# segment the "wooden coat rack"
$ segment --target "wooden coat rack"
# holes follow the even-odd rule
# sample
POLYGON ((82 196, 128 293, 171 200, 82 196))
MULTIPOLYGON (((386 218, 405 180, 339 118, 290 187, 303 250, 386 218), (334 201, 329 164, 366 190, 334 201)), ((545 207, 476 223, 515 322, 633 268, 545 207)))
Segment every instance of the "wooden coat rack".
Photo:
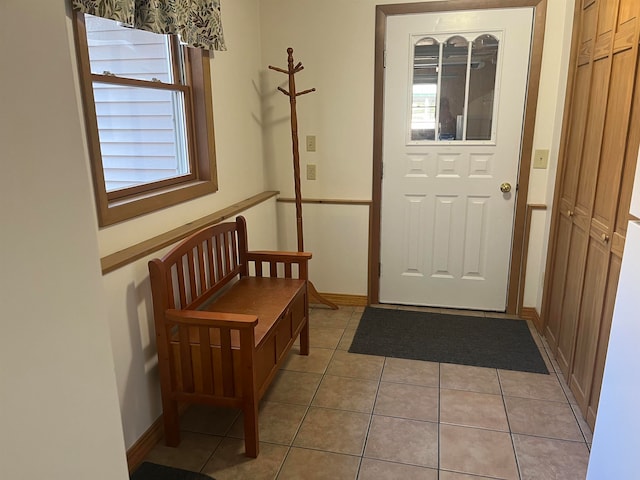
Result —
MULTIPOLYGON (((288 75, 288 80, 289 90, 279 87, 277 89, 290 98, 292 144, 294 175, 294 181, 296 216, 297 240, 297 247, 299 252, 304 251, 302 207, 300 180, 299 144, 297 126, 296 97, 309 93, 314 92, 315 88, 308 89, 300 92, 296 92, 295 79, 295 74, 304 69, 300 61, 294 67, 293 50, 290 46, 287 50, 288 56, 288 67, 286 70, 278 67, 270 66, 268 68, 282 73, 288 75)), ((321 296, 317 291, 312 282, 309 282, 310 296, 321 303, 326 305, 333 309, 338 309, 338 306, 321 296)))

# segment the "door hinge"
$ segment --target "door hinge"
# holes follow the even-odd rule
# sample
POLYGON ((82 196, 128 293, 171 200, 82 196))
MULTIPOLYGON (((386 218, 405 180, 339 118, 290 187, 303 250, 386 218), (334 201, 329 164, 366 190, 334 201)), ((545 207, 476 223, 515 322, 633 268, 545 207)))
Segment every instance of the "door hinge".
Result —
POLYGON ((379 262, 378 265, 378 277, 381 277, 381 262, 379 262))
POLYGON ((387 52, 385 49, 383 52, 383 68, 386 68, 386 64, 387 52))

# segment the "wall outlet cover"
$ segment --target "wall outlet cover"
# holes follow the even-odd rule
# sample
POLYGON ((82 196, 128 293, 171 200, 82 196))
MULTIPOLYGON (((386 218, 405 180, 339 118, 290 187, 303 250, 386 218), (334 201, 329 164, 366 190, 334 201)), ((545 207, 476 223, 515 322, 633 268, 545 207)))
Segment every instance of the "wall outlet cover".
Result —
POLYGON ((549 150, 535 150, 534 154, 533 163, 533 169, 546 169, 548 165, 549 150))

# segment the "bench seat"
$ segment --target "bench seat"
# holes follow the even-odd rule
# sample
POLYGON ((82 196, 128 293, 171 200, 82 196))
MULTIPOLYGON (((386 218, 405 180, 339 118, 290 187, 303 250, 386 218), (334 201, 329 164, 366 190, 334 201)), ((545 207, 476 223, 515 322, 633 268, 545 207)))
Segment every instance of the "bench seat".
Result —
MULTIPOLYGON (((306 288, 306 281, 298 279, 288 279, 264 277, 244 277, 232 286, 225 294, 209 303, 200 307, 199 310, 229 313, 257 315, 258 323, 255 328, 255 343, 258 347, 275 322, 284 315, 286 307, 306 288)), ((233 348, 239 348, 239 338, 237 334, 232 336, 232 344, 233 348)), ((304 309, 304 304, 298 304, 298 308, 304 309)))

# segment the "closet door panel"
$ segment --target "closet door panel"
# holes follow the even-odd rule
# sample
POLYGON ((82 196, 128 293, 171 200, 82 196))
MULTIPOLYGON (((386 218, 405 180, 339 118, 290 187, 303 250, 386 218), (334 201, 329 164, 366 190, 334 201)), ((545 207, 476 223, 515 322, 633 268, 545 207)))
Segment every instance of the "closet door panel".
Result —
POLYGON ((617 9, 617 2, 613 0, 608 1, 604 0, 600 0, 599 3, 597 35, 595 46, 594 58, 599 59, 608 56, 610 52, 611 46, 614 40, 614 36, 613 27, 615 24, 617 9))
POLYGON ((599 0, 598 24, 597 35, 600 38, 610 32, 616 20, 617 6, 617 2, 613 1, 599 0))
MULTIPOLYGON (((640 91, 636 91, 633 97, 631 111, 630 128, 629 128, 620 189, 619 204, 616 217, 615 233, 625 238, 627 229, 627 224, 629 220, 629 210, 636 166, 640 144, 640 91)), ((636 66, 636 85, 640 85, 640 71, 636 66)), ((620 256, 622 252, 616 252, 620 256)))
POLYGON ((613 232, 622 168, 625 157, 625 140, 627 135, 630 109, 635 77, 634 73, 635 65, 635 52, 630 49, 614 55, 611 74, 611 86, 608 101, 601 156, 597 178, 596 194, 593 212, 593 221, 600 223, 607 231, 608 236, 613 232))
POLYGON ((631 20, 636 18, 637 14, 637 0, 620 0, 618 19, 618 24, 621 25, 625 24, 631 20))
POLYGON ((565 378, 569 378, 570 369, 572 360, 576 331, 584 266, 584 262, 588 241, 588 232, 574 226, 570 241, 567 270, 561 314, 561 323, 558 337, 557 358, 560 368, 565 378))
POLYGON ((575 106, 572 110, 572 120, 567 143, 567 147, 565 155, 567 159, 565 165, 562 184, 561 197, 562 206, 561 213, 565 214, 574 208, 582 155, 582 147, 584 138, 589 99, 591 68, 590 63, 578 68, 576 76, 574 91, 572 102, 575 106))
POLYGON ((612 320, 616 294, 621 265, 621 258, 612 255, 610 263, 604 300, 604 305, 598 335, 598 340, 593 372, 592 385, 589 395, 589 400, 587 409, 582 411, 586 419, 592 430, 595 428, 595 421, 603 376, 608 343, 612 320))
POLYGON ((602 92, 608 92, 610 59, 604 59, 594 63, 593 74, 587 123, 584 139, 584 144, 576 198, 576 215, 586 215, 590 218, 596 184, 600 152, 607 101, 607 95, 602 92))
POLYGON ((617 52, 623 49, 632 48, 637 40, 636 31, 635 33, 637 18, 638 20, 639 5, 637 0, 620 0, 614 45, 614 51, 617 52))
POLYGON ((557 351, 559 333, 562 322, 562 309, 565 286, 565 282, 569 253, 572 224, 572 219, 565 214, 561 213, 559 220, 556 241, 556 253, 551 280, 554 287, 550 294, 550 304, 545 335, 553 352, 557 351))
POLYGON ((576 336, 576 342, 572 373, 571 374, 569 384, 582 411, 585 412, 588 405, 592 382, 599 331, 606 284, 609 259, 609 253, 607 245, 600 238, 590 237, 585 270, 585 276, 576 336))
POLYGON ((597 5, 594 0, 583 5, 583 9, 581 17, 580 34, 580 43, 577 61, 577 65, 580 66, 590 62, 592 57, 593 50, 595 47, 595 39, 597 23, 597 5))

